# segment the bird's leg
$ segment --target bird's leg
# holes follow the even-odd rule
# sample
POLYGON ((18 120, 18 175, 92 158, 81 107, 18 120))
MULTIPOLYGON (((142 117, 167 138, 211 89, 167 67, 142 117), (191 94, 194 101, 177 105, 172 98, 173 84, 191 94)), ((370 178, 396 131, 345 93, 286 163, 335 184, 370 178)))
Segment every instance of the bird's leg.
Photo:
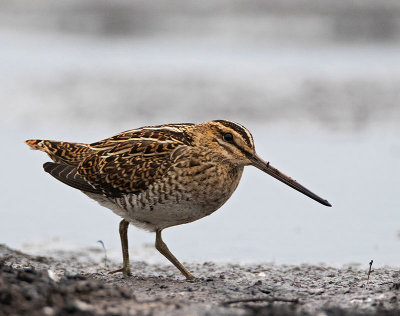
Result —
POLYGON ((179 269, 184 276, 185 276, 187 280, 194 280, 195 278, 178 260, 169 250, 167 246, 163 241, 161 235, 161 230, 157 230, 156 233, 156 237, 155 246, 158 251, 168 259, 171 263, 175 265, 175 267, 179 269))
POLYGON ((120 223, 119 226, 119 230, 121 242, 123 259, 123 267, 120 269, 110 272, 110 274, 115 274, 113 273, 121 272, 126 276, 131 276, 130 266, 129 261, 128 238, 127 233, 129 225, 129 222, 123 219, 120 223))

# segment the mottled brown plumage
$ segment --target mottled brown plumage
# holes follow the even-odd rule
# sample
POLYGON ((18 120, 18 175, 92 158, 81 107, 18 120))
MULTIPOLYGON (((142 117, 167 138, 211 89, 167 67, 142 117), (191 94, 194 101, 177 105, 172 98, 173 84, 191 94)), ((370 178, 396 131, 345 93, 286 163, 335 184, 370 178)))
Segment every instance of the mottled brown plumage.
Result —
POLYGON ((128 223, 156 232, 156 248, 165 256, 189 279, 193 278, 192 274, 184 268, 168 249, 161 237, 161 231, 165 228, 194 221, 210 214, 222 206, 235 190, 240 180, 245 165, 253 165, 288 185, 325 205, 330 206, 328 202, 317 196, 261 159, 256 155, 252 136, 249 131, 239 124, 224 120, 220 120, 197 124, 172 124, 144 127, 120 133, 112 137, 90 144, 62 142, 45 140, 29 140, 25 142, 32 148, 43 151, 54 161, 43 164, 45 171, 64 183, 81 191, 122 217, 120 229, 124 263, 122 273, 130 275, 127 236, 128 223))

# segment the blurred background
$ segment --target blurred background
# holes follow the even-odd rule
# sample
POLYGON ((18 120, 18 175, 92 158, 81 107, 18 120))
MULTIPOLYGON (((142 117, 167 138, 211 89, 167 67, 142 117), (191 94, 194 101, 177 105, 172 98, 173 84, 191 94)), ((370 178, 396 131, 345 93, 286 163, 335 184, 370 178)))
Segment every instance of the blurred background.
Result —
MULTIPOLYGON (((251 167, 246 168, 242 181, 233 197, 216 213, 197 222, 165 230, 164 238, 173 253, 183 261, 204 260, 237 262, 318 263, 340 264, 355 263, 400 265, 400 150, 399 133, 400 111, 400 2, 396 0, 330 1, 326 0, 210 1, 75 0, 63 1, 37 0, 2 0, 0 6, 0 135, 3 146, 0 168, 1 174, 0 242, 33 253, 45 254, 58 249, 80 249, 100 247, 96 240, 104 241, 110 256, 120 260, 118 226, 119 218, 80 193, 56 181, 42 171, 41 164, 48 160, 43 153, 29 151, 23 141, 32 138, 92 142, 143 125, 228 119, 244 124, 253 134, 258 153, 277 167, 332 203, 332 209, 322 206, 251 167)), ((132 260, 165 261, 153 248, 154 235, 132 227, 129 232, 132 260)))

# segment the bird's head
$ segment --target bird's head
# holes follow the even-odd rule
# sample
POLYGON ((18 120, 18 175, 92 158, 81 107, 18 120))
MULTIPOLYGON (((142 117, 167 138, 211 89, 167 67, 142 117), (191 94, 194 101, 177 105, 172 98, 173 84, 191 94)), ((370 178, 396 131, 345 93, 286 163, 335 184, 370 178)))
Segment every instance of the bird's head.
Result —
POLYGON ((225 120, 217 120, 197 125, 200 129, 195 143, 203 147, 207 147, 214 153, 220 157, 221 161, 225 161, 238 166, 242 166, 251 165, 261 170, 289 186, 326 206, 332 206, 328 201, 318 196, 291 178, 272 166, 269 162, 264 161, 256 152, 252 135, 245 127, 237 123, 225 120))

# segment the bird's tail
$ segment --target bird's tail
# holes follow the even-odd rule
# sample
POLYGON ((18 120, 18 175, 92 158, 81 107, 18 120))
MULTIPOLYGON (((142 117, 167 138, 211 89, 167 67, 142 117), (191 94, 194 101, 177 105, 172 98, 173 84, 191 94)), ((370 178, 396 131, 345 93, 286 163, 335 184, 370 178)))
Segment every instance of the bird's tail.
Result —
POLYGON ((30 146, 32 150, 38 150, 45 151, 44 147, 43 146, 43 141, 41 140, 36 139, 32 139, 30 140, 26 140, 25 143, 29 146, 30 146))
POLYGON ((45 140, 31 139, 24 142, 34 150, 39 150, 44 152, 48 154, 51 159, 55 162, 69 165, 76 166, 84 159, 94 151, 86 144, 66 142, 59 141, 45 140))

